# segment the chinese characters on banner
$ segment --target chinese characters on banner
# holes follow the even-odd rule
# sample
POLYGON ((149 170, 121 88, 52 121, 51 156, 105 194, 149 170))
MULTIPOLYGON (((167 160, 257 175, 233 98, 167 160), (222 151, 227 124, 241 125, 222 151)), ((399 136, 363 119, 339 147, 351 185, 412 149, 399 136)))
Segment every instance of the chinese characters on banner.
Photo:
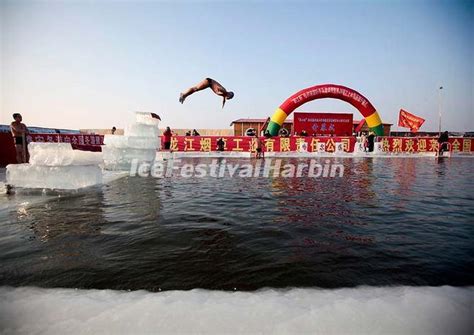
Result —
POLYGON ((353 114, 327 113, 318 113, 294 112, 294 130, 298 135, 304 130, 309 135, 316 134, 342 136, 348 136, 352 135, 353 123, 353 114))
MULTIPOLYGON (((347 152, 353 152, 356 140, 355 137, 302 137, 295 136, 291 137, 284 137, 262 138, 265 152, 281 152, 300 151, 300 148, 305 147, 308 152, 316 152, 320 143, 324 143, 326 152, 335 152, 337 143, 342 143, 343 150, 347 152)), ((383 151, 396 153, 400 152, 411 153, 437 152, 438 148, 438 143, 437 138, 431 137, 416 138, 400 137, 379 137, 382 144, 383 151)), ((217 140, 221 137, 215 136, 211 136, 207 137, 203 136, 195 137, 173 136, 171 142, 171 150, 176 151, 194 151, 198 152, 217 151, 217 140)), ((225 144, 224 151, 243 152, 255 151, 255 140, 251 137, 241 137, 229 136, 222 138, 225 144)), ((467 153, 474 152, 474 139, 466 138, 450 138, 449 141, 453 152, 462 152, 467 153)))
POLYGON ((100 145, 104 145, 103 144, 104 135, 80 134, 38 134, 32 133, 27 136, 27 142, 50 142, 71 143, 73 149, 80 149, 90 151, 101 151, 100 145))
MULTIPOLYGON (((305 137, 293 136, 291 137, 284 137, 262 138, 264 145, 264 151, 269 152, 281 152, 300 151, 300 148, 306 148, 306 151, 311 152, 317 151, 320 143, 324 143, 326 152, 335 152, 337 143, 341 143, 344 151, 353 153, 356 139, 353 137, 305 137)), ((254 151, 256 146, 255 139, 251 137, 225 136, 224 137, 214 136, 197 136, 193 137, 179 136, 173 136, 171 140, 171 150, 176 151, 202 152, 217 151, 217 139, 222 138, 224 142, 224 150, 234 152, 247 152, 254 151)), ((436 137, 380 137, 383 151, 395 153, 415 153, 436 152, 438 149, 438 142, 436 137)), ((71 143, 74 149, 79 149, 93 151, 101 151, 100 146, 103 145, 103 135, 76 134, 31 134, 27 136, 28 142, 62 142, 71 143)), ((474 139, 468 138, 450 138, 451 150, 456 153, 470 153, 474 152, 474 139)))
MULTIPOLYGON (((337 143, 342 143, 343 151, 350 152, 354 151, 355 137, 274 137, 272 138, 262 138, 265 152, 281 152, 300 151, 301 148, 305 148, 309 152, 317 151, 320 143, 324 143, 327 152, 335 152, 337 143)), ((200 152, 217 151, 217 139, 222 138, 224 142, 224 151, 239 152, 246 152, 255 151, 256 143, 254 138, 250 137, 228 136, 221 137, 217 136, 201 136, 197 137, 173 136, 171 140, 171 150, 174 151, 200 152)))
MULTIPOLYGON (((385 137, 381 138, 382 150, 386 152, 399 153, 421 153, 438 152, 438 142, 437 138, 431 137, 385 137)), ((474 152, 474 139, 468 138, 450 138, 449 142, 451 145, 451 150, 456 153, 469 153, 474 152)))

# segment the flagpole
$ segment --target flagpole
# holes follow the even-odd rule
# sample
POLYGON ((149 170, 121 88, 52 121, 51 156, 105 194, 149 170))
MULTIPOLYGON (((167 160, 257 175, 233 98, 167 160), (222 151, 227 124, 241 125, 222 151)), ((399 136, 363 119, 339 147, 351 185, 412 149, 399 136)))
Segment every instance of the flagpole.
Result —
POLYGON ((442 94, 443 86, 440 86, 438 92, 438 107, 439 125, 439 137, 441 134, 441 129, 442 111, 442 94))

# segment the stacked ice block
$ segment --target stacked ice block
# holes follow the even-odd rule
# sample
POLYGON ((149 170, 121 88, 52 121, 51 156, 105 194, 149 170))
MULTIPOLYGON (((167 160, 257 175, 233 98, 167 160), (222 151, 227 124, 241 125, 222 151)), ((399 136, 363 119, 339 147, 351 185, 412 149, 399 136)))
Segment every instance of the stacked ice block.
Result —
POLYGON ((7 166, 6 177, 7 184, 17 187, 24 188, 63 189, 68 190, 73 189, 77 189, 102 183, 102 171, 99 166, 102 162, 102 156, 100 152, 89 152, 73 150, 69 143, 30 143, 28 147, 30 154, 30 164, 13 164, 7 166))
POLYGON ((155 159, 156 151, 160 149, 159 128, 158 130, 159 119, 153 118, 150 113, 136 112, 136 122, 125 129, 124 136, 114 135, 105 135, 104 140, 104 145, 102 148, 104 162, 106 169, 113 170, 129 170, 132 160, 136 159, 139 162, 147 162, 152 163, 155 159))

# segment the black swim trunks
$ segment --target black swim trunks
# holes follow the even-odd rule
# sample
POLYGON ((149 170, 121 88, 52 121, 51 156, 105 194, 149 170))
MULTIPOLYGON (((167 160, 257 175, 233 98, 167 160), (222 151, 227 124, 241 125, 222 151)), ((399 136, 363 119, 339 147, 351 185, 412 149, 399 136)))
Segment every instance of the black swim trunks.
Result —
POLYGON ((260 148, 256 148, 256 151, 260 153, 261 151, 262 153, 262 149, 260 148))
POLYGON ((210 78, 206 78, 207 81, 210 86, 212 85, 212 79, 210 78))
POLYGON ((15 136, 14 139, 16 145, 23 145, 23 137, 21 136, 15 136))

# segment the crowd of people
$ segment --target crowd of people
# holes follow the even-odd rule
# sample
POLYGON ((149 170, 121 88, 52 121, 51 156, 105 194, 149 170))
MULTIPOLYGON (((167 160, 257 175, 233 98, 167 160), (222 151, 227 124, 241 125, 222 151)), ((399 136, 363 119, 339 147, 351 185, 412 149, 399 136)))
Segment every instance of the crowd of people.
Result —
POLYGON ((190 130, 185 133, 185 136, 200 136, 200 133, 195 129, 193 129, 193 131, 190 130))

